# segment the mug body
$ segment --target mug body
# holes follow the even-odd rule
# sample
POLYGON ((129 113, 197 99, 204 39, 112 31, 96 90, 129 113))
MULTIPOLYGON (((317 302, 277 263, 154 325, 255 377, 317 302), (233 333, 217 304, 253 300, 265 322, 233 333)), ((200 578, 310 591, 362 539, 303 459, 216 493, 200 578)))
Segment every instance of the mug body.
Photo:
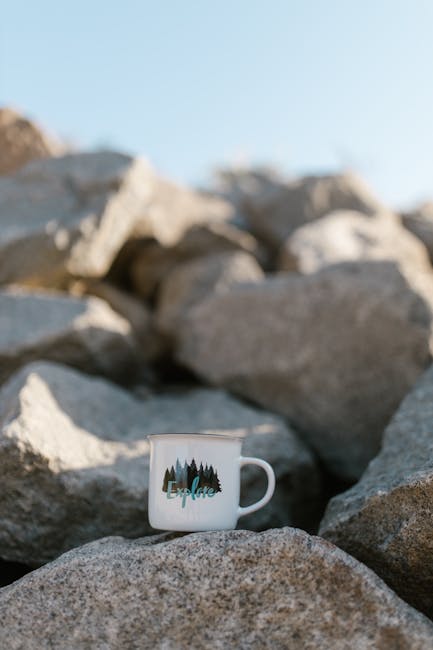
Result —
POLYGON ((150 434, 149 521, 151 526, 157 529, 179 531, 191 531, 229 529, 235 528, 237 523, 240 488, 240 471, 241 439, 217 434, 182 433, 150 434))

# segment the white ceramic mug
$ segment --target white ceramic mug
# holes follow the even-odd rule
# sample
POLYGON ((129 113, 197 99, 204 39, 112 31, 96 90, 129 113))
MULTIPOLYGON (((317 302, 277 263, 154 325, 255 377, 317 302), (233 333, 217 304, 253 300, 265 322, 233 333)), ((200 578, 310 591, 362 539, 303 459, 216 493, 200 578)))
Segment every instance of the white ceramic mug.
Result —
POLYGON ((275 477, 272 467, 262 459, 241 456, 242 438, 222 434, 190 433, 162 433, 149 435, 150 451, 149 503, 148 508, 150 525, 155 529, 178 531, 195 531, 229 529, 235 529, 239 517, 249 514, 265 506, 272 497, 275 487, 275 477), (268 482, 266 493, 259 501, 246 507, 239 506, 240 488, 240 468, 248 464, 257 465, 266 471, 268 482))

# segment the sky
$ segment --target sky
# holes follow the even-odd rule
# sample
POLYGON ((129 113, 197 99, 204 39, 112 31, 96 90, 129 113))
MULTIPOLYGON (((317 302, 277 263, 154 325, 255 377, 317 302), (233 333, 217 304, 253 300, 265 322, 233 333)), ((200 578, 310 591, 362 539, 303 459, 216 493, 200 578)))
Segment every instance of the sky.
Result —
POLYGON ((383 200, 400 209, 433 197, 433 2, 427 0, 177 0, 102 2, 98 0, 74 0, 73 4, 40 0, 32 3, 4 3, 0 25, 0 104, 14 106, 80 148, 112 148, 146 156, 163 175, 192 184, 207 184, 215 168, 230 165, 271 165, 290 175, 336 171, 348 167, 360 173, 383 200))

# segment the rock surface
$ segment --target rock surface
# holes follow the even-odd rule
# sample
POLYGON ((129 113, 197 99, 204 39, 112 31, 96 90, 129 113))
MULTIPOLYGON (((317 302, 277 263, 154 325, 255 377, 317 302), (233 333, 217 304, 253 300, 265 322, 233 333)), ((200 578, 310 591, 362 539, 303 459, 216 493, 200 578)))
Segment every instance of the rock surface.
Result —
POLYGON ((402 219, 404 226, 423 242, 427 249, 431 260, 433 261, 433 202, 429 202, 422 205, 414 211, 402 214, 402 219))
POLYGON ((357 176, 349 173, 324 176, 310 176, 287 182, 280 181, 274 176, 260 175, 250 178, 241 178, 237 192, 233 187, 236 178, 232 178, 232 195, 236 196, 243 210, 252 232, 270 246, 278 249, 295 229, 309 222, 322 217, 334 210, 353 210, 370 215, 385 211, 384 207, 357 176))
POLYGON ((430 361, 431 306, 402 275, 393 263, 366 262, 339 265, 307 276, 293 274, 281 275, 249 287, 234 287, 229 293, 213 295, 190 310, 179 333, 177 356, 178 360, 211 383, 223 386, 289 418, 302 433, 332 472, 351 480, 358 477, 379 449, 383 428, 403 397, 430 361))
POLYGON ((120 388, 99 379, 91 378, 56 364, 39 362, 26 366, 9 380, 0 390, 0 464, 3 488, 0 498, 0 557, 35 566, 54 558, 65 550, 107 534, 142 535, 151 531, 147 521, 147 496, 148 444, 140 427, 143 411, 142 404, 120 388))
POLYGON ((432 536, 433 498, 433 366, 422 377, 404 401, 386 429, 382 451, 371 463, 359 482, 350 490, 334 498, 330 503, 321 526, 321 533, 371 567, 406 600, 433 618, 433 540, 432 536))
POLYGON ((187 230, 195 225, 212 222, 225 222, 230 220, 234 214, 233 206, 228 202, 218 197, 203 194, 154 175, 152 185, 151 194, 141 218, 134 226, 134 237, 153 237, 160 243, 166 246, 174 245, 179 241, 187 230))
POLYGON ((228 291, 238 284, 259 282, 264 279, 264 273, 256 261, 251 255, 241 252, 226 252, 199 258, 175 267, 162 283, 158 296, 156 318, 157 325, 164 334, 175 335, 182 321, 186 316, 191 308, 214 293, 220 294, 228 291))
POLYGON ((188 229, 179 241, 174 246, 164 246, 156 241, 146 241, 139 244, 131 242, 125 255, 128 259, 126 265, 123 259, 118 266, 128 267, 127 272, 128 279, 135 292, 143 298, 152 297, 162 281, 178 265, 202 257, 218 253, 231 252, 243 252, 258 256, 262 255, 257 241, 248 233, 237 228, 230 223, 217 221, 194 226, 188 229))
POLYGON ((13 176, 0 179, 0 283, 20 282, 32 285, 61 286, 69 276, 99 277, 107 272, 115 256, 143 213, 151 191, 153 175, 145 162, 119 153, 102 152, 87 154, 74 154, 48 160, 35 161, 13 176))
POLYGON ((100 277, 107 272, 114 258, 140 219, 149 199, 153 181, 153 173, 144 161, 114 152, 75 154, 31 163, 13 176, 0 178, 0 283, 20 282, 35 285, 62 286, 69 276, 100 277))
POLYGON ((134 295, 122 290, 106 281, 94 280, 80 280, 72 283, 68 288, 72 295, 80 297, 93 296, 100 298, 109 304, 111 308, 125 318, 129 323, 140 354, 140 360, 144 362, 156 360, 165 347, 154 327, 153 314, 148 306, 134 295))
POLYGON ((59 155, 62 151, 62 146, 41 130, 39 126, 10 108, 2 108, 0 111, 0 174, 10 174, 16 171, 27 163, 33 160, 59 155))
POLYGON ((433 624, 403 602, 369 569, 324 540, 294 529, 286 528, 258 534, 244 531, 198 533, 173 539, 166 535, 134 540, 111 537, 75 549, 0 591, 0 645, 11 650, 93 648, 97 649, 210 648, 270 648, 356 650, 403 648, 410 650, 424 650, 433 647, 433 624))
POLYGON ((46 359, 71 365, 93 374, 98 374, 120 379, 136 370, 136 345, 131 333, 131 325, 103 301, 98 298, 75 298, 62 293, 34 292, 14 287, 0 291, 0 382, 6 378, 19 367, 36 359, 46 359))
POLYGON ((285 271, 297 270, 303 273, 313 273, 327 266, 347 261, 380 260, 394 260, 402 266, 412 265, 427 270, 431 269, 426 249, 420 241, 403 227, 396 216, 390 213, 379 215, 373 218, 354 211, 337 211, 300 227, 295 230, 285 243, 280 254, 279 269, 285 271))
MULTIPOLYGON (((40 362, 28 365, 12 377, 0 390, 0 469, 3 487, 0 496, 0 558, 36 566, 75 546, 108 534, 122 534, 133 538, 151 532, 147 519, 148 451, 147 433, 170 431, 220 431, 245 436, 243 453, 263 457, 273 464, 278 481, 275 496, 267 507, 241 520, 243 525, 259 528, 290 523, 307 525, 316 513, 314 503, 319 491, 318 473, 310 453, 278 417, 245 406, 222 392, 204 389, 171 396, 153 396, 143 401, 135 399, 127 392, 101 379, 92 378, 57 364, 40 362)), ((249 467, 242 471, 243 492, 251 502, 259 499, 265 491, 254 468, 249 467)))

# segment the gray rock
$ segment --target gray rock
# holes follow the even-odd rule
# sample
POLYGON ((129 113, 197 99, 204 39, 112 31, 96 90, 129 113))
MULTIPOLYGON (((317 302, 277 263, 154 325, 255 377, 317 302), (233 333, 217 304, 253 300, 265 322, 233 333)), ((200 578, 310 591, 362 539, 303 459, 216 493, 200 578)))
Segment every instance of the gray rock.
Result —
POLYGON ((243 283, 255 283, 264 279, 264 273, 252 255, 242 252, 225 252, 198 258, 175 267, 162 283, 158 295, 156 318, 156 323, 160 330, 166 334, 175 336, 181 323, 190 309, 213 293, 224 293, 236 285, 243 283))
POLYGON ((136 343, 131 334, 131 325, 103 301, 98 298, 79 298, 53 292, 30 292, 18 287, 0 290, 0 382, 6 378, 19 367, 36 359, 46 359, 63 363, 76 367, 92 374, 100 374, 119 379, 136 370, 136 343))
POLYGON ((306 177, 291 181, 284 182, 274 175, 261 174, 250 176, 243 174, 239 179, 237 189, 233 189, 237 176, 231 178, 232 189, 230 195, 234 196, 244 213, 252 232, 273 248, 278 249, 295 229, 309 222, 322 217, 335 210, 354 210, 369 215, 384 211, 384 207, 357 176, 349 173, 335 175, 306 177))
POLYGON ((207 255, 219 252, 231 252, 242 251, 255 255, 259 255, 259 245, 256 239, 248 232, 237 227, 232 223, 225 221, 213 221, 206 223, 197 225, 188 229, 176 247, 177 254, 185 258, 191 258, 200 255, 207 255))
POLYGON ((123 257, 116 266, 121 268, 114 269, 114 273, 126 275, 134 290, 137 294, 144 298, 152 297, 165 277, 178 265, 198 258, 224 252, 244 252, 262 258, 263 255, 256 240, 248 233, 237 228, 230 223, 217 221, 197 225, 189 228, 178 242, 171 246, 165 246, 154 240, 146 240, 138 242, 131 242, 125 249, 123 257))
POLYGON ((130 536, 137 536, 148 533, 146 494, 147 496, 148 446, 140 427, 143 410, 140 403, 123 390, 100 379, 91 378, 56 364, 38 362, 25 367, 10 379, 0 390, 0 464, 4 487, 0 499, 0 557, 35 566, 51 559, 68 549, 103 535, 118 533, 130 536))
POLYGON ((433 202, 427 202, 418 207, 417 209, 411 212, 402 213, 402 220, 405 227, 418 238, 421 240, 427 249, 431 260, 433 261, 433 202))
POLYGON ((10 108, 1 108, 0 113, 0 174, 11 174, 32 160, 49 157, 62 154, 63 149, 62 145, 46 133, 34 122, 26 118, 10 108))
POLYGON ((266 195, 272 196, 272 193, 281 188, 288 180, 275 168, 267 166, 256 166, 254 167, 241 167, 223 168, 217 169, 214 175, 214 191, 234 204, 238 210, 237 219, 242 218, 242 211, 248 211, 248 207, 258 200, 266 195))
POLYGON ((385 432, 382 451, 370 464, 359 482, 350 490, 334 498, 330 503, 321 526, 321 533, 371 567, 406 600, 433 618, 433 545, 431 524, 433 513, 433 366, 423 376, 402 403, 385 432))
POLYGON ((284 528, 258 534, 244 531, 197 533, 173 539, 168 535, 131 541, 118 537, 106 538, 73 550, 0 591, 0 645, 8 650, 81 649, 109 650, 209 648, 247 650, 254 648, 309 650, 390 649, 425 650, 433 647, 433 625, 428 619, 402 601, 369 569, 324 540, 294 529, 284 528))
POLYGON ((30 163, 15 175, 0 179, 0 283, 20 282, 33 285, 62 286, 69 276, 100 277, 107 272, 114 258, 143 214, 151 193, 153 181, 153 173, 144 162, 119 153, 102 152, 85 154, 75 154, 30 163))
POLYGON ((176 244, 188 229, 194 226, 206 223, 220 222, 224 223, 231 220, 234 214, 234 208, 230 203, 220 198, 195 191, 154 175, 149 199, 143 212, 142 217, 134 226, 134 237, 152 237, 163 245, 168 246, 176 244))
POLYGON ((79 280, 71 283, 68 289, 71 294, 78 297, 97 296, 109 304, 111 308, 122 316, 129 322, 137 347, 141 362, 155 361, 165 351, 165 345, 155 328, 153 315, 149 307, 141 300, 132 294, 125 291, 108 282, 99 280, 79 280))
POLYGON ((355 211, 337 211, 304 225, 294 231, 286 241, 281 250, 278 268, 284 271, 296 270, 305 273, 313 273, 327 266, 347 261, 378 260, 393 260, 404 266, 413 265, 426 272, 432 271, 425 246, 402 226, 397 217, 389 212, 372 218, 355 211))
MULTIPOLYGON (((142 401, 134 398, 127 392, 101 379, 91 378, 57 364, 39 362, 25 367, 10 379, 0 390, 0 470, 3 486, 0 497, 0 558, 36 566, 75 546, 108 534, 119 534, 135 537, 151 532, 147 517, 148 451, 147 433, 170 431, 220 431, 245 436, 243 454, 263 457, 273 464, 278 482, 275 496, 269 505, 257 513, 242 519, 243 525, 259 528, 290 523, 307 525, 313 515, 319 487, 318 473, 311 455, 278 417, 247 407, 220 391, 202 389, 178 395, 152 396, 142 401)), ((251 502, 260 498, 265 490, 253 467, 242 470, 243 493, 251 502)))
POLYGON ((343 478, 352 479, 359 477, 369 461, 379 450, 383 428, 405 394, 429 362, 430 348, 432 280, 428 284, 430 298, 401 274, 395 264, 386 262, 366 262, 338 265, 310 275, 287 274, 268 279, 262 283, 247 287, 234 287, 228 293, 212 295, 189 311, 178 334, 177 359, 211 383, 223 386, 289 418, 318 453, 329 469, 343 478))

